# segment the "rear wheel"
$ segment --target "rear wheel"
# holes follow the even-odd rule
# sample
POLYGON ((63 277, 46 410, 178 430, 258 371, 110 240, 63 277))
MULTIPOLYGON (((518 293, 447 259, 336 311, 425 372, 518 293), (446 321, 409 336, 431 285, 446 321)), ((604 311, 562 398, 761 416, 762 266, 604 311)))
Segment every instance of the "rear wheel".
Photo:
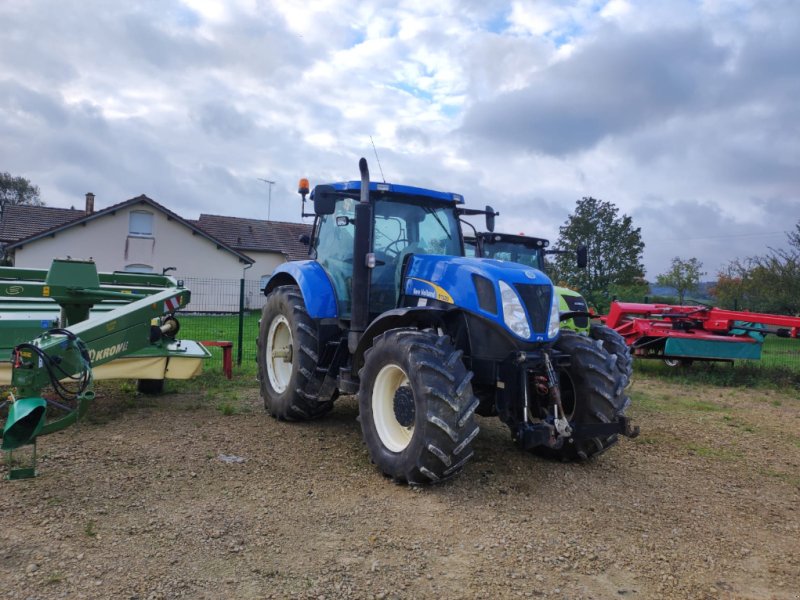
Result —
POLYGON ((590 337, 595 340, 600 342, 603 348, 611 355, 616 357, 616 361, 615 368, 621 379, 623 389, 627 387, 632 380, 633 372, 633 361, 628 347, 623 337, 615 330, 604 325, 596 324, 590 325, 590 337))
POLYGON ((318 342, 316 325, 308 314, 301 292, 297 286, 283 286, 271 292, 263 309, 258 338, 258 354, 257 359, 261 392, 266 408, 272 416, 282 420, 308 420, 322 416, 332 408, 332 402, 319 402, 316 394, 317 382, 315 376, 318 358, 318 342))
POLYGON ((426 484, 442 481, 458 473, 472 456, 472 443, 479 430, 473 414, 479 403, 472 391, 471 382, 472 375, 463 364, 460 351, 455 350, 447 337, 415 330, 392 330, 377 337, 372 348, 366 352, 364 367, 360 370, 359 417, 365 442, 372 460, 385 474, 398 481, 414 484, 426 484))
MULTIPOLYGON (((623 414, 629 403, 628 398, 620 384, 614 357, 587 338, 573 333, 562 331, 554 348, 571 356, 571 364, 569 368, 559 370, 560 389, 564 411, 570 424, 594 424, 614 422, 623 414)), ((567 442, 559 449, 540 447, 533 449, 538 454, 562 460, 584 460, 601 453, 617 442, 619 436, 615 434, 607 437, 596 437, 573 442, 567 442)))
POLYGON ((665 365, 671 368, 675 368, 679 367, 686 368, 690 367, 693 363, 693 359, 687 359, 668 357, 663 359, 665 365))

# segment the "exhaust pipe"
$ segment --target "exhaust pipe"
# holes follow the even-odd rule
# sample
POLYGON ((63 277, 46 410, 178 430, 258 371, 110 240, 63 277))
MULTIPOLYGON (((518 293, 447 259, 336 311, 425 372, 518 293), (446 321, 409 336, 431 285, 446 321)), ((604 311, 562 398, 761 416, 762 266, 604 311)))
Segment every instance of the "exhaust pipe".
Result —
POLYGON ((371 270, 367 265, 367 254, 372 250, 372 208, 369 189, 370 182, 368 166, 366 159, 362 157, 359 162, 361 181, 360 199, 355 208, 355 226, 351 299, 352 307, 350 330, 348 334, 348 348, 351 354, 355 353, 359 341, 369 322, 369 304, 371 277, 371 270))

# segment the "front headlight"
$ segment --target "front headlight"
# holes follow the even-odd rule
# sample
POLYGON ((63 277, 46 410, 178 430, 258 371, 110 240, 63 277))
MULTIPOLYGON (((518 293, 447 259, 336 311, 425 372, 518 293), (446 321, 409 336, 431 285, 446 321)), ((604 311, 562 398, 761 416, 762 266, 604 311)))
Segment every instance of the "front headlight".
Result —
POLYGON ((558 334, 560 325, 559 297, 554 288, 552 295, 551 307, 549 319, 548 332, 548 338, 553 338, 558 334))
POLYGON ((503 313, 503 317, 506 324, 514 333, 521 337, 526 339, 530 337, 530 328, 525 311, 519 296, 515 290, 503 281, 499 281, 499 286, 501 293, 503 313))

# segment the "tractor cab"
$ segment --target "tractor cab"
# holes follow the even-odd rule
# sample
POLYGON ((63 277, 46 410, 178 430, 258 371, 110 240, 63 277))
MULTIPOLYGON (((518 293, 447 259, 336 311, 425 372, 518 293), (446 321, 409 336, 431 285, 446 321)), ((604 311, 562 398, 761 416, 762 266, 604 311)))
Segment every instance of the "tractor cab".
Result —
MULTIPOLYGON (((373 208, 371 228, 359 231, 359 235, 369 239, 368 259, 371 269, 368 309, 370 320, 397 306, 401 288, 401 273, 408 256, 413 254, 459 256, 463 254, 463 244, 456 209, 464 201, 460 195, 407 186, 381 183, 369 183, 369 191, 373 208)), ((352 181, 317 187, 311 194, 311 200, 326 196, 320 203, 315 202, 316 217, 310 244, 310 256, 321 265, 331 280, 336 294, 340 319, 350 318, 352 313, 352 283, 354 267, 353 251, 356 234, 356 205, 360 202, 361 182, 352 181)))
POLYGON ((465 237, 465 247, 468 255, 491 258, 523 264, 545 271, 545 256, 549 241, 545 239, 517 235, 489 232, 480 232, 474 237, 465 237))

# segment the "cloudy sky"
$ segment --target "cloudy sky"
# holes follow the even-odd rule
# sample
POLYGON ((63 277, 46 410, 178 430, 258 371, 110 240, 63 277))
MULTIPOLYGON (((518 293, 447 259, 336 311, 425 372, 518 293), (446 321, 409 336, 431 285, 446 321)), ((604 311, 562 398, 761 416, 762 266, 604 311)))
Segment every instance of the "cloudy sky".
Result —
POLYGON ((413 0, 345 2, 341 0, 266 0, 111 2, 104 0, 2 0, 0 10, 0 170, 27 177, 41 188, 43 201, 52 206, 82 206, 85 192, 95 192, 99 208, 145 193, 189 219, 201 212, 267 218, 268 186, 258 178, 273 180, 271 218, 299 221, 296 181, 304 175, 314 183, 357 178, 357 158, 367 156, 374 179, 381 177, 370 139, 374 140, 386 180, 464 193, 468 206, 491 204, 501 212, 497 230, 554 238, 579 198, 589 195, 613 202, 643 230, 647 276, 652 279, 667 268, 671 256, 700 258, 711 277, 732 258, 752 255, 785 245, 785 232, 800 220, 800 10, 795 0, 575 0, 571 1, 413 0))

